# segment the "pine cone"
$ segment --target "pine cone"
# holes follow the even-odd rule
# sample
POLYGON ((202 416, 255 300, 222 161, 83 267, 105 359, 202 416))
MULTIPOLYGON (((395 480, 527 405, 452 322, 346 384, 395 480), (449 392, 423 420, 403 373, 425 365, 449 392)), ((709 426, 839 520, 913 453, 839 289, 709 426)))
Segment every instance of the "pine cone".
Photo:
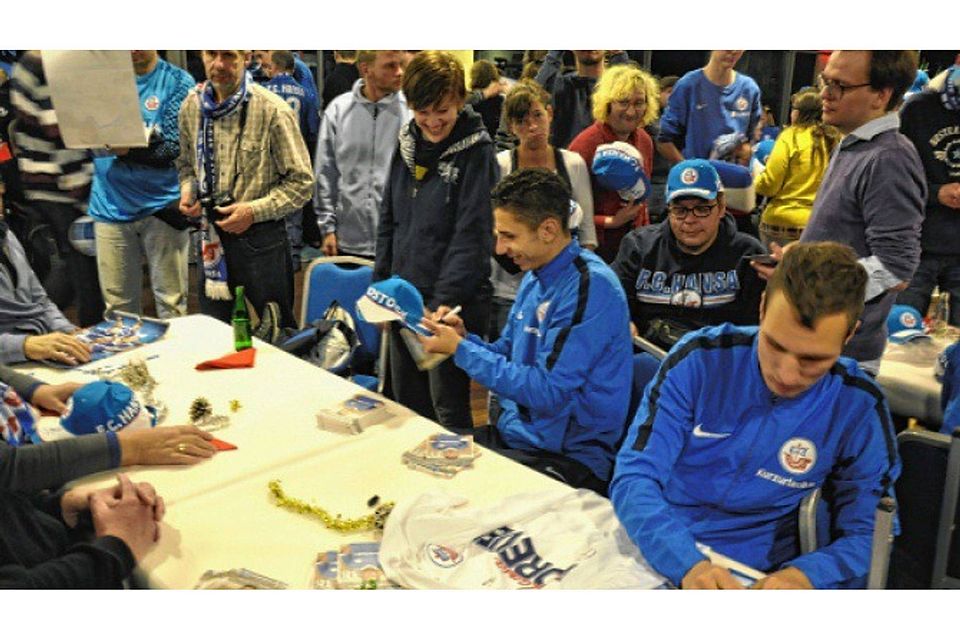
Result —
POLYGON ((193 401, 189 409, 189 418, 192 423, 196 423, 211 415, 213 410, 210 401, 204 397, 199 397, 193 401))

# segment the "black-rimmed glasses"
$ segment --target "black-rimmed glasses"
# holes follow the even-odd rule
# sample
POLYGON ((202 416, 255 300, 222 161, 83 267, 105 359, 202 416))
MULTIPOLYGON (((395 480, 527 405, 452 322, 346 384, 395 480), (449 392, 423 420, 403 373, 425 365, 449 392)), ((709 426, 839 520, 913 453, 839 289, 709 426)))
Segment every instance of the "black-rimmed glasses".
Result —
POLYGON ((817 77, 817 87, 820 92, 825 93, 826 97, 837 100, 842 99, 846 91, 869 86, 872 84, 868 82, 865 83, 850 85, 843 84, 837 81, 825 79, 822 74, 817 77))

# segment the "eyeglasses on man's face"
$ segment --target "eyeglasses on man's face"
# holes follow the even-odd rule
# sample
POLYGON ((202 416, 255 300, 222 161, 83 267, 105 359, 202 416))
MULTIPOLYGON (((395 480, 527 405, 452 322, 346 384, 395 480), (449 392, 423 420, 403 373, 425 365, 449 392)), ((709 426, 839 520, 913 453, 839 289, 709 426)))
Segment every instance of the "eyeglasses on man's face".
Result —
POLYGON ((842 99, 846 92, 860 88, 870 86, 870 82, 858 84, 848 85, 835 80, 831 80, 824 78, 822 74, 817 77, 817 89, 828 98, 837 100, 842 99))
POLYGON ((668 205, 667 209, 670 215, 679 220, 685 219, 689 214, 693 214, 697 218, 704 218, 709 216, 717 206, 717 202, 709 204, 701 204, 690 207, 673 204, 668 205))

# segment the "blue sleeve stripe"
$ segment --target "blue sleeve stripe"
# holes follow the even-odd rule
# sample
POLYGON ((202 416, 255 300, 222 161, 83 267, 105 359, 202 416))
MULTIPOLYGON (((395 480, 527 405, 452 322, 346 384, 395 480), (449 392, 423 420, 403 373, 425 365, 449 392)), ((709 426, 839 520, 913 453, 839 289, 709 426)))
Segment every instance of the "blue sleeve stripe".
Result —
POLYGON ((590 285, 590 274, 586 262, 581 256, 577 256, 573 262, 580 274, 577 306, 570 325, 561 330, 556 340, 552 351, 546 361, 546 367, 548 371, 553 369, 569 336, 572 327, 582 322, 584 317, 588 300, 590 285))

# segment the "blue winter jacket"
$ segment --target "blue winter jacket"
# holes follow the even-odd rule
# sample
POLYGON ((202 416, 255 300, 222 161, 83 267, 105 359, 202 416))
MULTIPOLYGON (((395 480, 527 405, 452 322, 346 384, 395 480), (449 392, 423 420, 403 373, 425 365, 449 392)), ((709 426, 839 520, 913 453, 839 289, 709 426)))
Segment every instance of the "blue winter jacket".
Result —
POLYGON ((891 494, 900 469, 889 412, 881 390, 852 360, 841 357, 831 370, 796 399, 774 397, 762 380, 757 353, 758 328, 726 324, 689 333, 674 346, 649 385, 618 456, 610 493, 615 509, 627 532, 653 567, 679 586, 684 575, 705 556, 694 546, 695 539, 732 558, 766 572, 790 565, 802 571, 816 588, 831 588, 862 578, 868 573, 875 508, 882 497, 891 494), (832 543, 798 557, 796 508, 807 493, 822 485, 834 493, 833 530, 838 534, 832 543))
POLYGON ((525 274, 500 339, 491 345, 471 334, 461 342, 454 356, 456 364, 481 384, 499 394, 502 411, 497 427, 508 447, 521 450, 543 450, 567 456, 588 466, 597 477, 605 481, 610 477, 616 447, 625 424, 632 383, 632 354, 626 298, 615 275, 601 259, 572 240, 565 250, 545 266, 525 274))

